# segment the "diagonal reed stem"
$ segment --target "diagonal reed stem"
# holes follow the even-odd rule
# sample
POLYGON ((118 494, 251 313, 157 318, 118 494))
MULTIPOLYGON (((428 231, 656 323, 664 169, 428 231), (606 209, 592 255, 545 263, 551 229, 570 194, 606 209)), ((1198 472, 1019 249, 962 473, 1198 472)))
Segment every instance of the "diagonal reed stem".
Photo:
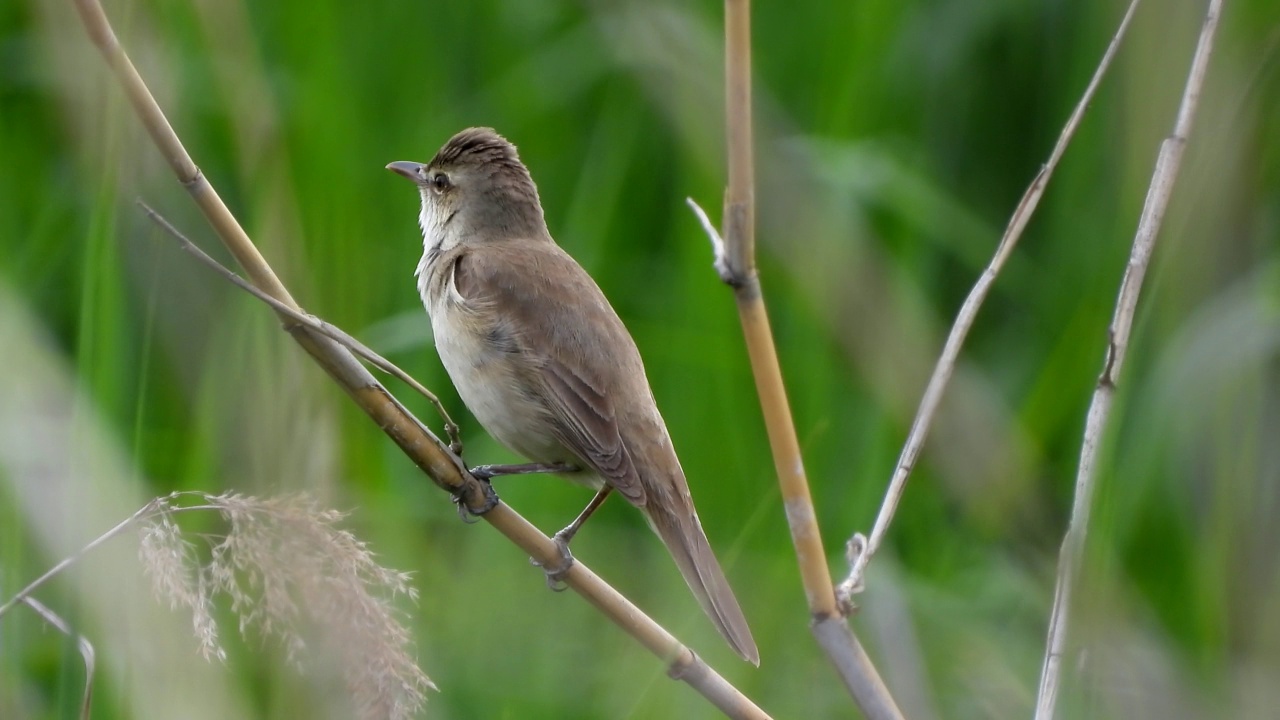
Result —
POLYGON ((1095 387, 1087 415, 1078 468, 1071 519, 1060 552, 1057 578, 1035 715, 1036 720, 1052 720, 1060 687, 1061 665, 1065 651, 1070 607, 1087 535, 1091 507, 1097 479, 1097 461, 1115 396, 1118 378, 1125 359, 1142 284, 1180 167, 1195 115, 1222 7, 1222 0, 1210 0, 1172 133, 1162 142, 1137 229, 1126 271, 1121 282, 1113 318, 1109 329, 1103 368, 1095 387))
POLYGON ((917 462, 953 372, 962 346, 988 293, 1005 263, 1011 255, 1036 209, 1047 185, 1062 158, 1114 57, 1140 1, 1132 0, 1084 92, 1062 130, 1049 158, 1033 179, 1016 208, 988 266, 980 276, 959 311, 925 391, 901 453, 870 536, 865 539, 856 534, 847 544, 852 561, 849 575, 840 585, 838 591, 842 603, 852 606, 854 595, 861 590, 867 564, 883 542, 905 489, 907 481, 917 462))
MULTIPOLYGON (((256 287, 294 310, 301 310, 190 156, 119 41, 99 0, 73 0, 87 33, 104 58, 151 139, 220 238, 256 287)), ((485 486, 469 474, 459 458, 387 391, 343 345, 311 328, 285 320, 290 335, 425 474, 473 511, 482 511, 488 499, 485 486)), ((563 582, 668 665, 668 674, 689 684, 728 716, 736 718, 768 718, 766 714, 678 640, 580 562, 572 564, 563 582)), ((556 563, 561 557, 554 542, 503 502, 483 513, 482 518, 544 566, 556 563)))

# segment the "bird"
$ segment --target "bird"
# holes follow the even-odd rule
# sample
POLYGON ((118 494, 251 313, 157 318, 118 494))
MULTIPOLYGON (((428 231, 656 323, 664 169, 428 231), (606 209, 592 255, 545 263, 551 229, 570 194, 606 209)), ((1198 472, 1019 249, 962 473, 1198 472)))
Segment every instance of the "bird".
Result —
POLYGON ((491 128, 473 127, 458 132, 426 163, 396 161, 385 167, 415 183, 422 201, 418 218, 425 249, 416 270, 418 290, 430 319, 437 352, 463 403, 493 438, 530 464, 480 466, 472 472, 485 480, 504 474, 548 471, 597 490, 590 504, 572 523, 553 537, 565 559, 561 573, 573 562, 567 545, 589 515, 614 491, 639 510, 667 548, 699 604, 732 649, 742 658, 759 666, 759 652, 739 604, 701 526, 684 473, 650 387, 636 343, 594 279, 550 236, 536 185, 515 146, 491 128))

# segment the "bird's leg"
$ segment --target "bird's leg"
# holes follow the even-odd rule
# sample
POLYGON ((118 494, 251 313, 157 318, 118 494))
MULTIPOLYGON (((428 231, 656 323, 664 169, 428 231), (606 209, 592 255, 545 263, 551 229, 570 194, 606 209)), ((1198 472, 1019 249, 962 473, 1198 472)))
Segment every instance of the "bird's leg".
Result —
POLYGON ((544 473, 561 473, 578 471, 578 467, 565 463, 529 463, 527 464, 511 464, 483 465, 472 468, 469 472, 482 482, 486 500, 485 505, 480 510, 471 510, 459 494, 453 498, 458 507, 458 512, 464 523, 471 524, 498 504, 498 498, 489 481, 494 477, 519 474, 544 473))
POLYGON ((553 536, 553 540, 567 549, 569 543, 589 517, 598 509, 613 490, 612 486, 604 485, 596 494, 580 514, 567 526, 553 536))
POLYGON ((488 481, 495 477, 522 474, 551 473, 565 473, 578 471, 579 467, 566 463, 526 463, 524 464, 505 464, 483 465, 472 468, 469 472, 478 479, 484 481, 488 481))
POLYGON ((552 539, 559 551, 561 558, 560 562, 554 567, 542 566, 546 574, 548 587, 557 592, 564 590, 563 580, 575 560, 569 550, 569 543, 585 522, 600 506, 611 492, 613 488, 606 484, 599 490, 586 507, 570 524, 555 534, 552 539))

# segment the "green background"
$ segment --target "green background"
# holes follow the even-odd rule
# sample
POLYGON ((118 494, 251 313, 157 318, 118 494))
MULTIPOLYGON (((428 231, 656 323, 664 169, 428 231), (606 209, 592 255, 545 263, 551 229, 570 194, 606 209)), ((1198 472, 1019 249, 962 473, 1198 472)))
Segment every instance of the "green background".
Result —
MULTIPOLYGON (((717 218, 724 181, 721 6, 712 2, 266 2, 153 0, 108 3, 116 28, 191 154, 304 307, 355 334, 437 391, 461 422, 471 463, 512 460, 465 414, 434 353, 411 273, 421 252, 413 190, 382 168, 389 160, 426 160, 457 129, 490 124, 518 145, 538 184, 553 236, 595 276, 637 339, 709 535, 741 600, 762 652, 759 670, 736 659, 702 616, 659 543, 632 508, 613 500, 576 540, 574 552, 777 718, 851 717, 852 705, 814 644, 732 296, 712 272, 707 241, 683 200, 693 196, 717 218)), ((391 567, 411 571, 422 598, 409 611, 421 665, 437 684, 424 715, 441 718, 716 717, 709 705, 576 596, 546 592, 541 573, 487 525, 463 526, 449 503, 296 347, 267 310, 184 256, 132 206, 141 197, 221 259, 227 256, 141 131, 66 1, 6 0, 0 7, 0 364, 0 598, 158 495, 175 489, 274 495, 303 489, 351 514, 346 524, 391 567)), ((756 3, 754 33, 760 270, 833 575, 841 578, 843 540, 870 527, 945 332, 1092 73, 1124 9, 1117 1, 756 3)), ((1280 695, 1280 5, 1272 0, 1228 1, 1194 133, 1145 287, 1098 472, 1100 482, 1071 631, 1060 717, 1272 717, 1280 695)), ((1087 402, 1102 366, 1106 331, 1159 143, 1170 131, 1205 3, 1148 0, 1019 247, 982 310, 853 624, 909 718, 1028 717, 1034 702, 1059 544, 1067 524, 1087 402)), ((223 607, 227 665, 204 665, 182 616, 149 599, 128 536, 91 556, 37 596, 79 624, 99 654, 94 717, 345 717, 332 675, 295 673, 268 643, 235 640, 235 618, 223 607)), ((82 672, 74 647, 21 609, 0 619, 0 718, 74 717, 82 672)), ((548 532, 567 523, 589 494, 552 478, 500 480, 501 497, 548 532)), ((419 416, 440 427, 424 401, 388 384, 419 416)), ((218 531, 215 520, 190 518, 191 533, 218 531)))

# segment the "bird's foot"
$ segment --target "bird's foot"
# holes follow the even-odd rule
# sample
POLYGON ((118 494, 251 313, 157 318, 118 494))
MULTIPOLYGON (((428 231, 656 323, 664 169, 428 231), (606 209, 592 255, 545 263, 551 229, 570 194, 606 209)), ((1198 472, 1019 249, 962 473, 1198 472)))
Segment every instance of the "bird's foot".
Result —
POLYGON ((479 509, 470 507, 465 497, 465 489, 453 494, 452 499, 456 506, 460 519, 466 524, 474 524, 479 518, 492 510, 499 504, 500 499, 486 478, 479 481, 485 499, 483 504, 479 509))
POLYGON ((555 592, 561 592, 568 588, 564 580, 575 561, 569 549, 569 540, 573 533, 566 535, 563 530, 551 537, 559 553, 559 561, 554 565, 546 565, 531 558, 531 563, 543 568, 546 575, 546 581, 549 589, 555 592))

